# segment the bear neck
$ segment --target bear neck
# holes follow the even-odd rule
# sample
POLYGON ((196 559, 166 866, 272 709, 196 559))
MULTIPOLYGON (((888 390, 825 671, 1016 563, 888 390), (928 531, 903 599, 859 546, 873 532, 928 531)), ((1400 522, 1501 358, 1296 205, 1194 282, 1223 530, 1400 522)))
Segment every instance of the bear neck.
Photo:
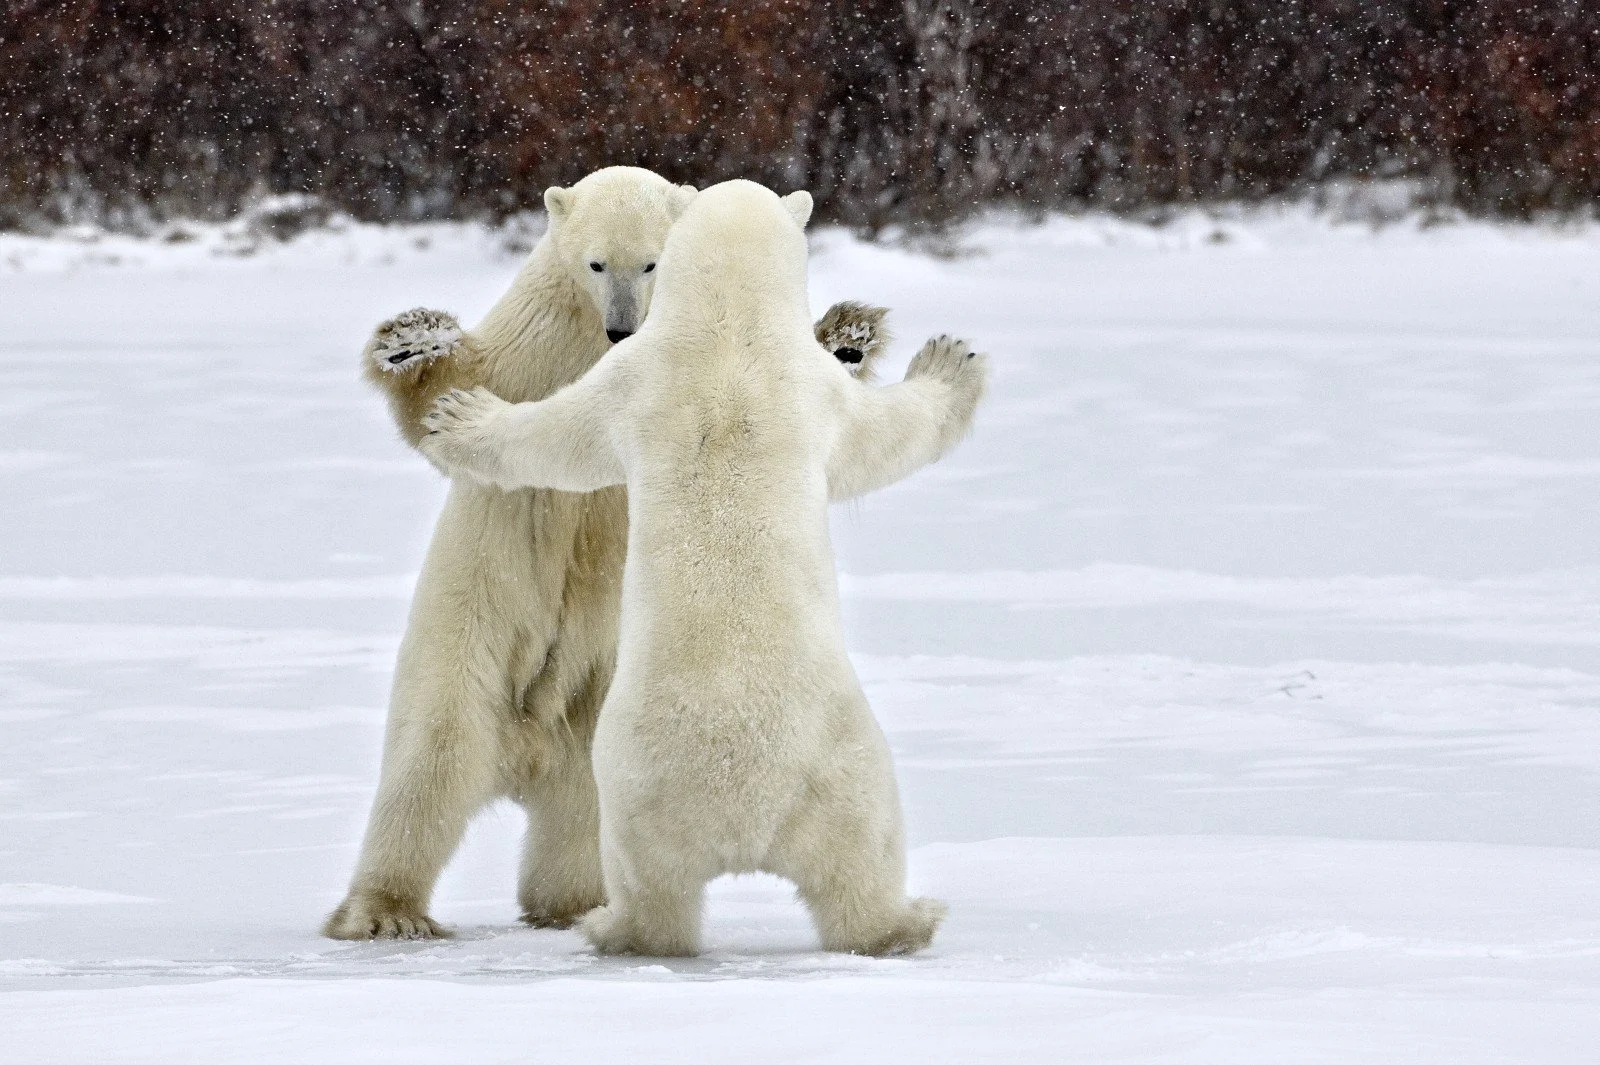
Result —
POLYGON ((708 286, 700 299, 662 301, 658 292, 646 326, 658 325, 674 335, 729 335, 750 339, 777 341, 796 337, 812 338, 809 309, 804 293, 797 298, 773 298, 770 294, 740 286, 729 289, 708 286))
POLYGON ((745 336, 812 335, 805 263, 788 262, 767 252, 735 246, 727 251, 712 255, 689 253, 664 256, 648 319, 676 329, 686 328, 699 333, 732 331, 745 336))

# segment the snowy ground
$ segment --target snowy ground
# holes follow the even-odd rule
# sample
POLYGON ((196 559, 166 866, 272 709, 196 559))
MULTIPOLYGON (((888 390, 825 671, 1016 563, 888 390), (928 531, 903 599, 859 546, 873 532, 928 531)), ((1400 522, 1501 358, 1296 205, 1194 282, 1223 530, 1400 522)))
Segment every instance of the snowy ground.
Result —
POLYGON ((1595 1062, 1600 1024, 1600 235, 1453 227, 1372 234, 1285 218, 1149 229, 1063 219, 1033 230, 992 223, 971 237, 981 254, 941 261, 822 236, 814 261, 814 304, 854 295, 893 307, 901 362, 929 332, 965 334, 994 355, 997 382, 976 436, 946 463, 835 515, 853 648, 896 753, 910 821, 914 888, 949 899, 952 917, 926 956, 882 961, 823 955, 781 883, 739 879, 715 887, 704 958, 663 964, 593 958, 575 934, 519 928, 512 899, 517 820, 509 809, 486 814, 442 883, 434 914, 460 930, 450 943, 339 945, 314 934, 347 878, 375 776, 388 672, 442 484, 394 440, 379 402, 356 381, 353 357, 374 320, 422 301, 476 316, 502 288, 518 261, 485 235, 458 229, 324 235, 242 257, 225 245, 0 240, 0 486, 0 1062, 452 1061, 845 1062, 1595 1062))

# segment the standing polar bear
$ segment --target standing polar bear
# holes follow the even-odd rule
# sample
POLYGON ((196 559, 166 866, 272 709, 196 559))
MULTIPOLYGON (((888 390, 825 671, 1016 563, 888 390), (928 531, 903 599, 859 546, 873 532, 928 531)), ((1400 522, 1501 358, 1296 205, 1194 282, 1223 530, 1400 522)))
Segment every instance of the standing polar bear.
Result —
MULTIPOLYGON (((529 823, 517 893, 524 920, 535 926, 563 926, 604 901, 590 745, 598 709, 610 682, 616 651, 620 581, 627 536, 627 501, 620 486, 586 494, 539 490, 500 491, 467 479, 453 483, 422 570, 396 669, 379 787, 349 893, 323 926, 325 934, 340 939, 432 937, 445 933, 427 913, 433 886, 475 812, 507 795, 525 807, 529 823)), ((387 395, 402 435, 414 446, 423 433, 422 415, 449 388, 485 386, 513 400, 539 400, 582 376, 612 345, 638 328, 650 304, 655 265, 670 226, 696 192, 641 169, 616 166, 545 194, 550 227, 508 290, 474 331, 463 332, 452 316, 433 311, 411 311, 381 326, 363 354, 367 377, 387 395)), ((864 373, 887 342, 880 309, 841 303, 818 324, 818 337, 864 373)))
POLYGON ((966 432, 983 389, 987 366, 961 342, 942 337, 923 346, 901 384, 877 389, 854 379, 813 337, 807 310, 805 225, 812 203, 803 191, 782 199, 757 184, 735 180, 702 192, 668 235, 650 317, 636 336, 616 346, 582 379, 542 402, 511 404, 483 390, 450 393, 436 402, 421 448, 442 466, 509 488, 536 484, 581 493, 627 484, 631 532, 624 573, 618 666, 593 740, 606 905, 584 918, 583 931, 601 952, 680 956, 697 953, 704 885, 719 874, 765 870, 795 881, 828 949, 873 954, 910 952, 928 944, 945 910, 941 902, 906 898, 901 811, 890 755, 845 651, 827 520, 827 504, 888 485, 941 456, 966 432))

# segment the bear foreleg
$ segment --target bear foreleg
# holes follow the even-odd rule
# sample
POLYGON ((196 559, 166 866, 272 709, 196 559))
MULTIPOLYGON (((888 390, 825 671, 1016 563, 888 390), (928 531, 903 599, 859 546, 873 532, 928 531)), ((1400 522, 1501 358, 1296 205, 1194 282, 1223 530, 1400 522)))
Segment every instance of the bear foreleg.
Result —
POLYGON ((843 426, 828 465, 829 496, 836 501, 852 498, 896 482, 941 457, 970 429, 974 411, 983 393, 987 375, 987 358, 973 352, 965 342, 945 336, 929 340, 912 360, 902 383, 880 388, 852 382, 842 383, 843 426))
POLYGON ((470 389, 486 384, 486 366, 472 337, 461 329, 459 322, 449 313, 418 307, 379 324, 361 354, 364 377, 386 397, 401 436, 414 448, 426 431, 421 420, 437 398, 453 389, 470 389))

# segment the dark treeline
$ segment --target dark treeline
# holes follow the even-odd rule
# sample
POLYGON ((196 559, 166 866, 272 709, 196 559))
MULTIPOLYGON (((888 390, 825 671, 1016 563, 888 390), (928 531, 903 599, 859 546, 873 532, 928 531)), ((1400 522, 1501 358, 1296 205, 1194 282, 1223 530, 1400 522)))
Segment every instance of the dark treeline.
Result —
POLYGON ((176 216, 223 218, 264 193, 305 192, 361 218, 380 220, 499 215, 537 205, 542 188, 614 162, 649 166, 676 180, 705 183, 736 175, 814 192, 823 216, 861 227, 942 222, 988 203, 1129 210, 1168 203, 1291 193, 1332 178, 1410 176, 1440 202, 1491 215, 1592 208, 1600 199, 1600 3, 1584 0, 581 0, 0 0, 0 228, 89 220, 125 226, 176 216))

